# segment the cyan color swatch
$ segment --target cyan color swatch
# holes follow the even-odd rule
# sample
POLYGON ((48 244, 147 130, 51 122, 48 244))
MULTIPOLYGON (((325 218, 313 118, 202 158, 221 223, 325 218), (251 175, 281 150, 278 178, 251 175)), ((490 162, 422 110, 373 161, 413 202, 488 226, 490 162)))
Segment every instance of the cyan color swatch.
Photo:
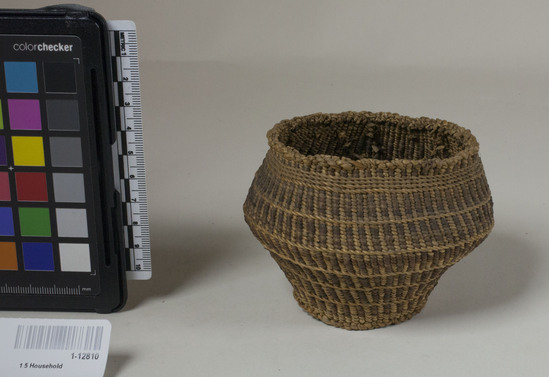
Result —
POLYGON ((35 62, 4 62, 4 66, 7 92, 12 93, 38 93, 38 88, 36 64, 35 62))

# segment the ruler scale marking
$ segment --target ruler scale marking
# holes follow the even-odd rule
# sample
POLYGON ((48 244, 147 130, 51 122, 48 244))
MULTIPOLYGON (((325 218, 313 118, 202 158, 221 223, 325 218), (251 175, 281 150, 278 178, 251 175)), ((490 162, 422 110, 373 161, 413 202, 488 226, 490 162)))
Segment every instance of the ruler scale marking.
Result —
POLYGON ((111 37, 117 46, 110 50, 114 53, 112 60, 116 66, 113 77, 117 110, 117 120, 121 183, 121 193, 124 210, 124 232, 126 257, 129 262, 127 268, 127 278, 143 280, 151 278, 151 258, 145 172, 145 164, 143 142, 143 130, 137 48, 137 38, 135 29, 129 29, 127 23, 109 22, 111 37))

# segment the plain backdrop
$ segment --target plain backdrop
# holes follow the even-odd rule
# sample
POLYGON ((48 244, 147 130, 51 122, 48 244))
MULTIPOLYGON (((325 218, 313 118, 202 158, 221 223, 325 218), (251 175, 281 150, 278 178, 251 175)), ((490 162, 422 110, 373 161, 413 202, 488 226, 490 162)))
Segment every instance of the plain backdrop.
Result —
MULTIPOLYGON (((114 327, 106 376, 403 376, 544 376, 548 374, 549 330, 548 180, 547 155, 548 127, 549 3, 545 1, 429 1, 197 0, 117 1, 85 1, 108 19, 133 19, 138 26, 153 259, 153 280, 129 283, 129 302, 122 312, 106 316, 87 313, 0 313, 3 317, 108 318, 114 327), (351 332, 330 327, 311 318, 296 305, 285 277, 243 222, 242 207, 249 185, 267 150, 265 132, 281 119, 317 112, 337 112, 348 110, 392 111, 407 115, 443 118, 469 128, 476 135, 495 203, 496 227, 488 239, 475 251, 445 274, 421 313, 403 324, 373 331, 351 332)), ((4 0, 2 7, 37 8, 48 2, 4 0)))

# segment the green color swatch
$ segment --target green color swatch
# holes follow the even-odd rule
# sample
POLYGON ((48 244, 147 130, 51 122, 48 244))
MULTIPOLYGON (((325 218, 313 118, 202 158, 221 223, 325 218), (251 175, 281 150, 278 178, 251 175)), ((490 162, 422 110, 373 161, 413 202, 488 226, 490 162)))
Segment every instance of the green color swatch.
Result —
POLYGON ((21 236, 44 236, 49 237, 51 236, 50 215, 48 208, 30 208, 24 207, 19 209, 19 213, 21 229, 21 236))

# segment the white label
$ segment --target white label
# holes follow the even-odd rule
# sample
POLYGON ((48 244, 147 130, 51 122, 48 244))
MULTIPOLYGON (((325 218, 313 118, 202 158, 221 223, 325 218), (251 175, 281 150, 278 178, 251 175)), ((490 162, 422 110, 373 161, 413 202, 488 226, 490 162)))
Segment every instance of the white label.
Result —
POLYGON ((100 377, 104 375, 108 354, 110 340, 111 326, 109 320, 79 320, 57 319, 22 319, 0 318, 0 364, 2 368, 2 375, 13 377, 33 377, 38 376, 51 377, 100 377))

